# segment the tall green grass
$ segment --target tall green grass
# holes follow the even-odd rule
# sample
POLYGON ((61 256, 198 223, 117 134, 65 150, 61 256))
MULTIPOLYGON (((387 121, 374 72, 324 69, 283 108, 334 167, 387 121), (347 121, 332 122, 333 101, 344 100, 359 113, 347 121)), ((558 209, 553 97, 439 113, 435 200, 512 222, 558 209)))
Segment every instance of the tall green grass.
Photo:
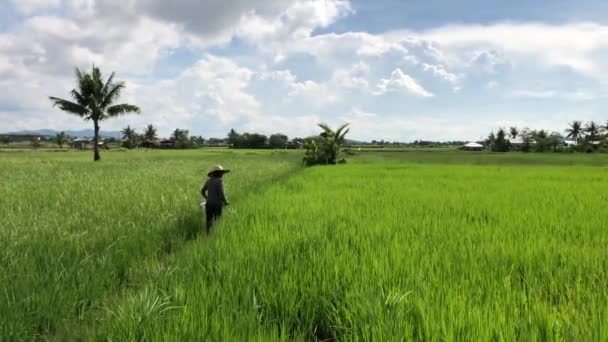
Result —
POLYGON ((203 229, 203 218, 199 205, 201 201, 199 190, 207 169, 218 162, 234 170, 225 184, 231 198, 237 202, 246 194, 258 191, 259 187, 282 178, 299 168, 299 156, 292 153, 252 152, 140 151, 106 153, 102 163, 92 163, 90 153, 47 153, 33 152, 0 154, 0 340, 52 336, 88 322, 93 324, 98 316, 107 312, 107 301, 139 287, 142 280, 137 278, 141 264, 163 260, 199 237, 203 229))
POLYGON ((212 237, 162 263, 164 270, 144 285, 145 291, 135 292, 116 302, 101 324, 88 330, 87 335, 117 339, 189 340, 329 340, 608 340, 608 284, 607 233, 608 168, 571 167, 363 164, 308 169, 298 175, 268 188, 262 196, 249 197, 224 219, 212 237), (163 302, 151 311, 149 303, 163 302))
POLYGON ((103 163, 91 163, 89 153, 2 153, 0 161, 0 339, 223 340, 608 340, 607 233, 608 168, 567 164, 606 165, 606 157, 581 155, 514 155, 447 153, 403 153, 361 154, 346 165, 300 169, 300 153, 247 151, 143 151, 106 153, 103 163), (225 178, 228 195, 233 204, 210 237, 202 235, 199 189, 204 171, 216 162, 235 170, 225 178))

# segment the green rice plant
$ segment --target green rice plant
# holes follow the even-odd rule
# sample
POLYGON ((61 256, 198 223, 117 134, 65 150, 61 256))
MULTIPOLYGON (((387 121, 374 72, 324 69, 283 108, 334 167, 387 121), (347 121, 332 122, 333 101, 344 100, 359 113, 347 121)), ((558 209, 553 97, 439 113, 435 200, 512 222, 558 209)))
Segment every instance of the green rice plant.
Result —
MULTIPOLYGON (((410 164, 402 160, 391 163, 357 163, 332 167, 312 167, 236 205, 238 214, 226 216, 213 237, 178 253, 166 261, 179 271, 150 283, 168 292, 177 291, 170 304, 184 309, 169 312, 167 318, 145 331, 151 339, 184 340, 195 336, 210 340, 601 340, 607 338, 608 308, 608 268, 605 247, 608 242, 605 207, 608 169, 596 167, 410 164)), ((117 338, 115 325, 122 322, 114 316, 108 325, 99 327, 93 336, 117 338)))
POLYGON ((204 218, 199 205, 202 199, 199 192, 208 167, 220 163, 235 169, 226 182, 227 193, 234 201, 299 168, 299 155, 288 153, 253 152, 249 154, 217 151, 138 151, 126 153, 109 152, 103 163, 91 164, 86 153, 3 153, 0 157, 0 299, 0 336, 9 339, 42 338, 71 331, 85 322, 95 322, 97 317, 115 309, 107 306, 114 296, 130 298, 127 293, 154 279, 156 273, 169 273, 157 263, 190 244, 202 234, 204 218), (153 271, 142 274, 140 265, 155 261, 153 271))
POLYGON ((366 340, 608 340, 608 265, 605 203, 608 199, 607 160, 604 156, 570 155, 522 155, 470 154, 454 152, 361 153, 347 165, 300 169, 301 152, 219 151, 132 151, 109 154, 102 164, 93 165, 83 153, 3 153, 0 157, 0 330, 1 339, 168 340, 251 340, 255 341, 366 340), (219 163, 234 170, 225 180, 232 210, 227 211, 211 236, 203 236, 199 189, 206 167, 219 163), (90 198, 93 189, 103 189, 100 196, 90 198))

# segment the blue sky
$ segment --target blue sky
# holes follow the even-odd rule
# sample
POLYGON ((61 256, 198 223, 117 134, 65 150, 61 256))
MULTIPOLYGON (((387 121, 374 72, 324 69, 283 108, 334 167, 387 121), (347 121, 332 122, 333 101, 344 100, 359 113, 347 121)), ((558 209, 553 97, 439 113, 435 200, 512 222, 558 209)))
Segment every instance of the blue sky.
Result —
POLYGON ((0 96, 0 131, 43 128, 64 129, 86 128, 89 124, 52 108, 46 96, 66 97, 73 86, 73 67, 88 68, 94 63, 129 84, 123 100, 142 106, 143 114, 105 121, 102 128, 112 130, 130 125, 139 129, 152 122, 164 136, 177 127, 205 137, 223 137, 230 128, 267 133, 283 132, 293 137, 316 133, 315 124, 323 121, 333 125, 352 123, 352 138, 412 141, 417 139, 476 140, 499 127, 515 126, 563 131, 571 120, 607 122, 608 99, 608 39, 608 1, 493 1, 471 0, 458 1, 268 0, 184 0, 171 3, 161 0, 7 0, 0 3, 0 84, 4 90, 0 96))

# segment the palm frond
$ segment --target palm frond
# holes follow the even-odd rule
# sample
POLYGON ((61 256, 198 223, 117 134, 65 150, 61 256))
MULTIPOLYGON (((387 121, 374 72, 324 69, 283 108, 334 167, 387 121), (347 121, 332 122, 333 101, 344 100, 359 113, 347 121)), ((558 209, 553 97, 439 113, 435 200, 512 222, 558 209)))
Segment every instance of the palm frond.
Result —
POLYGON ((318 126, 323 129, 326 133, 330 133, 333 134, 333 131, 327 124, 323 123, 319 123, 318 126))
POLYGON ((77 103, 83 106, 85 106, 86 102, 86 100, 84 96, 79 92, 75 89, 73 89, 70 93, 72 97, 76 100, 77 103))
POLYGON ((100 102, 100 106, 101 108, 105 108, 111 105, 116 99, 120 97, 122 91, 126 86, 124 82, 120 82, 115 84, 110 85, 110 90, 106 93, 105 91, 103 94, 103 98, 100 102))
POLYGON ((109 117, 114 117, 122 115, 129 113, 139 113, 141 112, 140 108, 134 105, 126 104, 119 104, 107 108, 107 113, 109 117))
POLYGON ((113 71, 107 80, 103 88, 102 92, 103 94, 107 94, 108 93, 110 88, 113 84, 113 80, 115 76, 115 71, 114 73, 113 71))
POLYGON ((338 136, 340 141, 344 141, 346 135, 350 130, 350 128, 348 128, 342 132, 342 134, 338 136))
POLYGON ((336 136, 340 136, 342 131, 347 127, 350 125, 347 123, 342 125, 336 130, 336 136))
POLYGON ((87 119, 90 112, 87 108, 77 103, 62 99, 54 97, 49 97, 50 100, 53 101, 53 106, 59 107, 60 109, 69 113, 77 115, 83 118, 87 119))
POLYGON ((83 80, 84 76, 84 75, 78 67, 75 68, 75 73, 77 81, 77 83, 79 83, 83 80))

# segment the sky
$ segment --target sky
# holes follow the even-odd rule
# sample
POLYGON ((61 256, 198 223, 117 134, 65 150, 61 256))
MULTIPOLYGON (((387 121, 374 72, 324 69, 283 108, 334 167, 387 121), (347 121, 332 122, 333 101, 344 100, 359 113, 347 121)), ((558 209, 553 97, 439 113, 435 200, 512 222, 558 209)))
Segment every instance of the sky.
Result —
POLYGON ((604 0, 459 0, 175 0, 0 0, 0 132, 49 128, 59 130, 91 128, 92 124, 53 108, 48 96, 68 98, 74 86, 74 68, 89 69, 95 65, 128 85, 120 101, 140 105, 143 113, 103 121, 102 130, 118 130, 129 125, 140 131, 150 122, 166 137, 176 128, 189 129, 192 134, 207 137, 224 137, 232 127, 240 132, 285 133, 291 137, 318 134, 317 123, 351 124, 350 138, 362 140, 478 140, 499 127, 518 126, 562 132, 572 120, 608 122, 608 2, 604 0))

